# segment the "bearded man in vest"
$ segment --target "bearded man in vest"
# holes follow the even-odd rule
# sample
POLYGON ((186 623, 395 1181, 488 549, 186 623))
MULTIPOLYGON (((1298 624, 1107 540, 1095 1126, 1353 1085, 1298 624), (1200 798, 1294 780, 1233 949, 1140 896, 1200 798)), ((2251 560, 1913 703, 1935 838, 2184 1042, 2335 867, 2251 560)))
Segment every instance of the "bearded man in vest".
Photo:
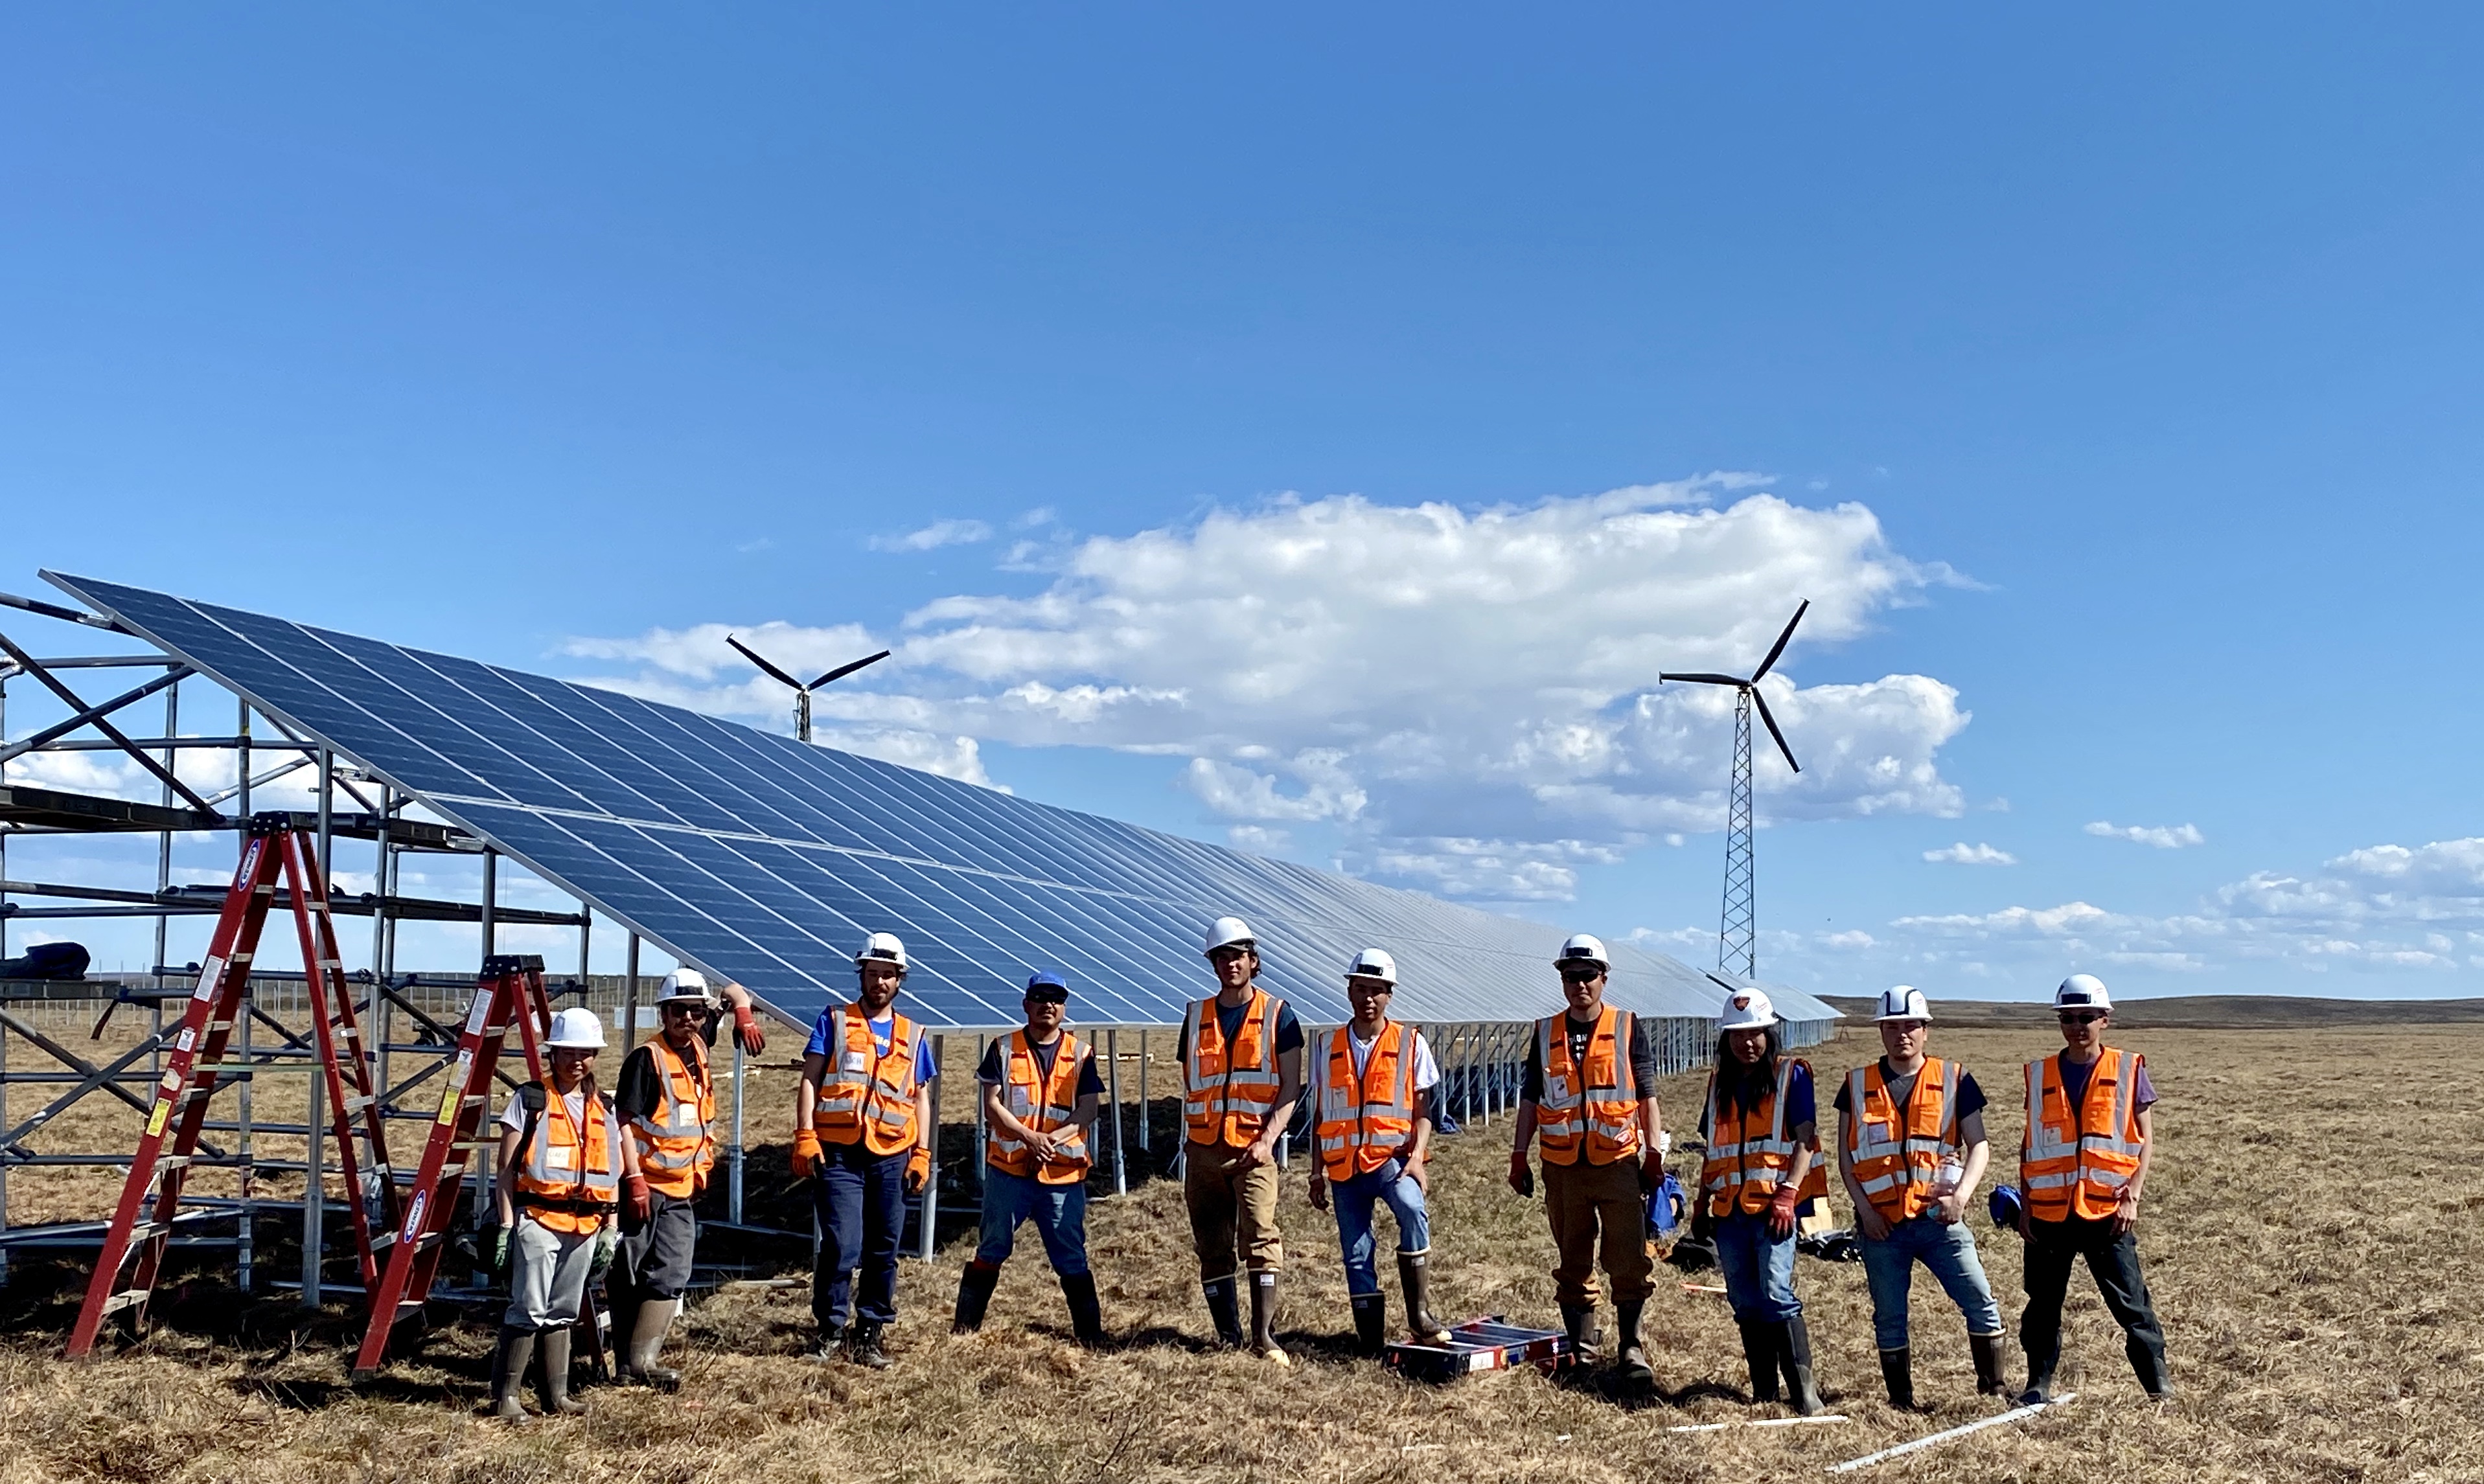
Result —
POLYGON ((1573 1350, 1583 1359, 1594 1354, 1598 1246, 1618 1316, 1617 1365, 1626 1381, 1642 1388, 1654 1380, 1638 1333, 1645 1303, 1653 1288, 1645 1199, 1661 1179, 1662 1129, 1657 1095, 1654 1043, 1639 1017, 1603 1002, 1610 962, 1602 941, 1583 932, 1566 940, 1555 962, 1569 1009, 1537 1021, 1525 1071, 1508 1183, 1522 1195, 1531 1194, 1534 1180, 1528 1162, 1529 1144, 1540 1136, 1548 1218, 1560 1257, 1553 1271, 1559 1307, 1573 1350))
POLYGON ((810 1359, 825 1362, 844 1349, 852 1363, 878 1370, 892 1363, 881 1343, 884 1328, 895 1319, 898 1249, 904 1227, 904 1199, 921 1193, 931 1176, 931 1139, 936 1127, 931 1084, 936 1073, 928 1035, 893 1006, 908 967, 904 945, 892 933, 875 932, 855 956, 859 988, 855 1002, 823 1011, 806 1048, 798 1089, 793 1171, 812 1180, 815 1211, 823 1238, 815 1264, 813 1305, 819 1341, 810 1359), (849 1343, 848 1315, 857 1267, 862 1277, 849 1343))
POLYGON ((613 1329, 623 1345, 620 1379, 671 1391, 679 1386, 679 1372, 656 1363, 665 1336, 678 1312, 691 1273, 697 1231, 694 1203, 706 1188, 715 1158, 716 1097, 710 1064, 723 1004, 731 1004, 737 1038, 746 1053, 761 1054, 766 1043, 749 993, 734 984, 712 988, 698 969, 680 968, 665 977, 657 1003, 661 1034, 624 1058, 613 1104, 634 1147, 641 1177, 625 1183, 619 1257, 607 1282, 613 1300, 613 1329))
POLYGON ((1387 1344, 1386 1300, 1376 1272, 1372 1211, 1375 1201, 1386 1201, 1395 1219, 1398 1232, 1397 1262, 1411 1336, 1418 1343, 1444 1344, 1448 1335, 1430 1315, 1427 1291, 1428 1225, 1426 1162, 1433 1125, 1429 1101, 1441 1076, 1433 1053, 1418 1031, 1387 1016, 1397 979, 1392 957, 1379 949, 1365 949, 1345 970, 1353 1021, 1331 1034, 1317 1066, 1316 1130, 1319 1156, 1309 1177, 1309 1201, 1314 1210, 1328 1211, 1334 1203, 1360 1355, 1379 1357, 1387 1344))
POLYGON ((1984 1120, 1986 1098, 1974 1077, 1956 1062, 1927 1056, 1931 1012, 1923 991, 1903 985, 1882 992, 1876 1020, 1886 1054, 1876 1064, 1850 1072, 1834 1102, 1841 1117, 1839 1169, 1856 1216, 1879 1357, 1891 1407, 1914 1411, 1908 1319, 1912 1268, 1918 1261, 1930 1271, 1964 1316, 1979 1395, 2006 1395, 2001 1376, 2002 1320, 1964 1213, 1990 1157, 1984 1120))
POLYGON ((2049 1401, 2059 1359, 2062 1311, 2073 1260, 2084 1258, 2107 1307, 2125 1333, 2125 1353, 2149 1398, 2163 1402, 2173 1395, 2161 1328, 2141 1268, 2135 1235, 2142 1193, 2151 1161, 2154 1090, 2142 1056, 2103 1044, 2111 1009, 2107 987, 2093 976, 2076 973, 2058 986, 2054 1002, 2065 1050, 2025 1066, 2029 1123, 2022 1144, 2020 1233, 2025 1240, 2024 1284, 2028 1299, 2019 1329, 2030 1375, 2023 1404, 2049 1401))
POLYGON ((1291 1359, 1274 1337, 1282 1250, 1277 1216, 1280 1182, 1277 1148, 1293 1117, 1302 1087, 1304 1034, 1293 1009, 1255 984, 1260 964, 1253 931, 1238 917, 1222 917, 1209 927, 1204 950, 1220 985, 1217 994, 1188 1006, 1176 1048, 1184 1078, 1184 1193, 1207 1306, 1218 1341, 1284 1366, 1291 1359), (1247 1342, 1241 1329, 1234 1283, 1246 1270, 1251 1280, 1251 1322, 1247 1342))
POLYGON ((1090 1046, 1064 1029, 1069 991, 1064 975, 1047 969, 1030 977, 1023 997, 1024 1028, 991 1043, 977 1072, 987 1136, 979 1248, 961 1277, 953 1324, 956 1334, 979 1331, 1018 1226, 1032 1220, 1065 1296, 1077 1341, 1091 1348, 1106 1344, 1096 1287, 1089 1267, 1084 1222, 1090 1155, 1089 1135, 1106 1090, 1090 1046))

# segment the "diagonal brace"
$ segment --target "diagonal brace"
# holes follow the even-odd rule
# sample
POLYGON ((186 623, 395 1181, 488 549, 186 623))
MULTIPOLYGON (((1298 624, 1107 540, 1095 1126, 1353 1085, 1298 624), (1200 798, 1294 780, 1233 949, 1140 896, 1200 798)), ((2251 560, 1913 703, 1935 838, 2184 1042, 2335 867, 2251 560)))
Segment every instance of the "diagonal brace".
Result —
POLYGON ((72 716, 13 743, 0 747, 0 763, 4 763, 42 746, 100 716, 122 709, 196 673, 186 665, 175 664, 163 674, 108 701, 84 709, 72 716))
MULTIPOLYGON (((5 634, 0 634, 0 652, 5 652, 28 673, 36 677, 65 702, 81 713, 81 721, 105 735, 162 782, 188 800, 193 807, 210 815, 217 813, 207 801, 137 745, 102 715, 102 709, 89 707, 84 700, 5 634)), ((177 679, 187 672, 186 668, 172 677, 177 679)))

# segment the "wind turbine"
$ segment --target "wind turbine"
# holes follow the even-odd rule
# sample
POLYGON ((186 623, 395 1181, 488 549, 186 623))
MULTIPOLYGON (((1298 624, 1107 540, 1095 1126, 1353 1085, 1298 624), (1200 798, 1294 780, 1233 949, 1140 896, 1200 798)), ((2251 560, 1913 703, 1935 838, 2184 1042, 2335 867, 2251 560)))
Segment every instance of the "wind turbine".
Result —
POLYGON ((1759 667, 1747 678, 1713 673, 1660 673, 1659 680, 1731 686, 1737 691, 1735 746, 1729 807, 1726 870, 1720 923, 1718 965, 1726 969, 1739 955, 1744 978, 1756 978, 1756 938, 1752 805, 1753 755, 1751 717, 1754 706, 1790 768, 1798 774, 1799 767, 1757 687, 1782 654, 1809 605, 1804 599, 1759 667))
POLYGON ((822 687, 889 656, 890 651, 884 650, 830 670, 805 685, 728 634, 728 644, 769 675, 793 688, 796 693, 795 716, 798 741, 807 743, 812 740, 811 712, 812 692, 822 687))

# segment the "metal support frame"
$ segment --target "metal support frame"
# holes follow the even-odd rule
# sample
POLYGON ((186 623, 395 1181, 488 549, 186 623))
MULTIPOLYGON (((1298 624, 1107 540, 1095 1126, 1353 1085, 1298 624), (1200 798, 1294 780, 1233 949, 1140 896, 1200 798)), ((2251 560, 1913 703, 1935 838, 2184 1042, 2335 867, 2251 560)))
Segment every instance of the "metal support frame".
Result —
POLYGON ((1753 841, 1753 775, 1752 693, 1746 686, 1737 691, 1733 767, 1728 805, 1727 854, 1720 918, 1718 967, 1736 970, 1747 978, 1756 978, 1755 875, 1753 841))

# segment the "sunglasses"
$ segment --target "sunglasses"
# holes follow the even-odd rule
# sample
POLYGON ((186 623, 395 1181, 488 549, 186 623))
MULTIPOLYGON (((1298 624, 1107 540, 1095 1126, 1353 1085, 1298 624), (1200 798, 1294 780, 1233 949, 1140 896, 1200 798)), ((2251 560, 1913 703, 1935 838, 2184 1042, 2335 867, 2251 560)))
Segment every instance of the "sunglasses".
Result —
POLYGON ((667 1015, 687 1019, 707 1019, 713 1012, 704 1007, 693 1007, 667 1005, 662 1008, 662 1012, 667 1015))
POLYGON ((1562 972, 1561 979, 1564 984, 1575 985, 1591 984, 1606 977, 1601 971, 1590 970, 1581 972, 1562 972))
POLYGON ((2106 1018, 2103 1014, 2092 1012, 2064 1012, 2059 1015, 2059 1021, 2065 1025, 2087 1025, 2101 1022, 2106 1018))

